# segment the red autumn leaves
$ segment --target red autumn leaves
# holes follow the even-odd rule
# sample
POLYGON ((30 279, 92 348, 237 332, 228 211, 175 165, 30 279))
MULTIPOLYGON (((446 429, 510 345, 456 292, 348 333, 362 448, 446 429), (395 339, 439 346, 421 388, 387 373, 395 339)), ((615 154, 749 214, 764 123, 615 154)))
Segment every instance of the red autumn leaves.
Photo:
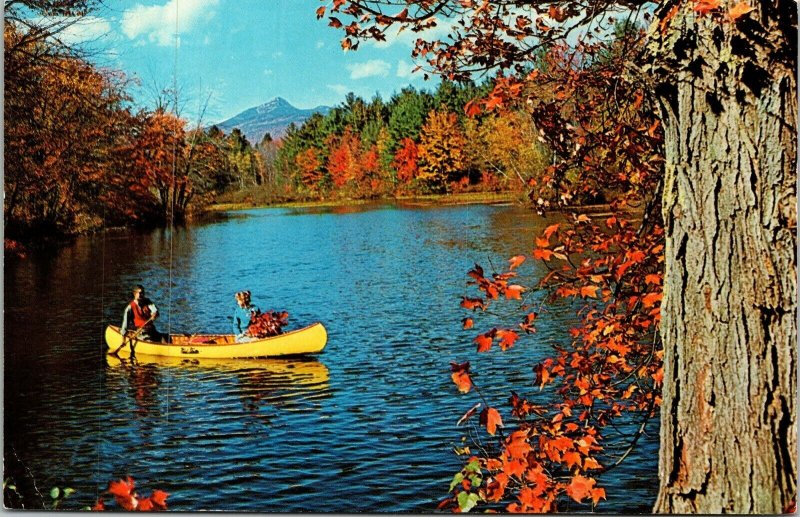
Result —
POLYGON ((494 328, 487 332, 479 335, 473 340, 477 345, 477 352, 485 352, 491 349, 493 343, 496 339, 500 347, 504 351, 512 347, 519 338, 519 334, 512 330, 506 330, 494 328))
POLYGON ((472 387, 472 381, 469 374, 470 366, 470 362, 464 363, 451 363, 451 378, 460 392, 463 393, 468 393, 472 387))
MULTIPOLYGON (((450 504, 461 510, 478 503, 507 501, 506 510, 514 512, 555 511, 564 497, 575 502, 596 504, 606 497, 605 489, 597 486, 595 475, 603 470, 601 433, 606 425, 623 411, 652 411, 661 400, 655 391, 662 381, 662 350, 656 349, 652 337, 660 317, 663 252, 663 230, 659 227, 644 235, 620 213, 607 217, 574 216, 571 223, 549 224, 535 240, 536 250, 551 251, 538 258, 548 271, 536 289, 549 292, 548 300, 573 299, 587 305, 580 309, 581 325, 568 331, 574 342, 571 347, 557 348, 554 355, 533 366, 533 384, 542 388, 555 384, 556 402, 542 407, 514 393, 509 401, 515 426, 504 420, 500 409, 485 403, 477 423, 499 441, 497 452, 477 459, 486 481, 481 487, 456 485, 450 504), (511 434, 504 436, 500 429, 511 428, 511 434)), ((503 299, 515 299, 505 294, 529 257, 519 254, 508 260, 508 271, 489 275, 477 264, 467 273, 469 286, 473 286, 481 296, 462 296, 461 307, 481 314, 503 299)), ((521 331, 494 327, 472 338, 478 352, 488 352, 495 343, 504 351, 518 344, 521 331)), ((474 381, 470 363, 451 363, 451 378, 461 393, 481 392, 474 381)), ((533 334, 539 313, 520 300, 525 317, 518 327, 526 333, 533 334)), ((479 413, 480 403, 459 418, 460 425, 479 413)), ((476 321, 470 316, 461 321, 464 329, 473 329, 476 321)), ((529 290, 521 285, 519 293, 529 290)))
MULTIPOLYGON (((166 500, 169 494, 161 490, 155 489, 149 497, 141 497, 135 491, 135 481, 130 477, 109 482, 107 493, 113 496, 119 508, 128 511, 162 511, 167 509, 166 500)), ((104 500, 101 496, 91 510, 99 511, 103 511, 108 509, 105 504, 104 500)))
POLYGON ((251 320, 248 327, 248 334, 254 337, 260 338, 278 335, 282 333, 282 328, 288 324, 289 313, 285 311, 280 312, 274 311, 269 311, 262 313, 260 312, 251 316, 251 320))
MULTIPOLYGON (((721 0, 695 0, 694 3, 693 10, 701 16, 707 15, 722 14, 721 4, 721 0)), ((755 9, 745 1, 741 1, 732 6, 727 12, 728 19, 734 22, 743 16, 755 9)))

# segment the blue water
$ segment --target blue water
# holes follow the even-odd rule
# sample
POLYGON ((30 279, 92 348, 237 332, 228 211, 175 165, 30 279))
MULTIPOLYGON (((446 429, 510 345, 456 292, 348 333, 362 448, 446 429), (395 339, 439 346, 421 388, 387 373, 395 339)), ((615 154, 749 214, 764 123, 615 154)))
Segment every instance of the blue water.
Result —
MULTIPOLYGON (((477 354, 471 340, 480 331, 519 320, 512 304, 506 303, 477 319, 474 331, 461 330, 460 296, 475 293, 466 286, 466 273, 477 261, 488 271, 503 269, 510 256, 531 251, 535 234, 553 220, 542 220, 523 208, 504 206, 425 208, 377 206, 355 209, 321 210, 265 209, 231 213, 214 221, 169 231, 138 233, 122 231, 84 238, 57 252, 6 260, 4 342, 4 447, 7 469, 30 502, 54 486, 76 488, 65 507, 91 505, 110 480, 130 474, 144 496, 156 487, 168 491, 170 510, 195 510, 317 512, 431 512, 462 465, 452 448, 470 444, 475 431, 455 423, 478 400, 475 394, 459 395, 450 379, 449 362, 471 361, 486 396, 502 410, 511 390, 540 399, 547 394, 533 387, 532 365, 550 351, 550 345, 569 342, 566 330, 575 319, 574 308, 554 307, 540 317, 537 334, 522 337, 511 350, 477 354), (328 348, 312 359, 226 361, 190 363, 140 360, 137 364, 104 359, 102 333, 106 324, 119 324, 132 285, 142 283, 162 311, 161 332, 227 332, 236 290, 249 289, 260 308, 287 310, 294 328, 322 320, 329 332, 328 348)), ((654 421, 632 455, 600 481, 609 497, 596 511, 649 512, 655 497, 658 429, 654 421)), ((533 283, 543 272, 530 260, 521 266, 522 282, 533 283)))

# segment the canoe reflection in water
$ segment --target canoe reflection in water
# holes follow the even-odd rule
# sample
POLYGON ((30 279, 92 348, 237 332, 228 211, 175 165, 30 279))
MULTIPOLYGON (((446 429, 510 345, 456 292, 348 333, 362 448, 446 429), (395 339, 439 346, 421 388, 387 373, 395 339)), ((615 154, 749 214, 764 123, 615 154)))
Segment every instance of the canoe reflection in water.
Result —
POLYGON ((330 397, 329 374, 327 367, 319 361, 311 359, 195 359, 146 356, 123 358, 105 354, 108 377, 108 389, 113 390, 115 386, 127 392, 121 383, 126 381, 136 407, 135 414, 169 412, 175 415, 204 415, 213 418, 236 418, 242 414, 230 407, 230 401, 238 399, 242 408, 262 422, 269 424, 269 416, 261 412, 268 407, 282 411, 311 412, 321 408, 321 402, 330 397))

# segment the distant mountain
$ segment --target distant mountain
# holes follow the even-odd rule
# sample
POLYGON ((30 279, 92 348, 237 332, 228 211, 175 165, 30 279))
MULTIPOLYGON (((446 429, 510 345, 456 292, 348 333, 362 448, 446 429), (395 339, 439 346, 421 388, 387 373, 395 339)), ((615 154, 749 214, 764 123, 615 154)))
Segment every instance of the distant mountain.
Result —
POLYGON ((315 112, 326 114, 332 109, 326 106, 321 106, 311 109, 298 109, 282 98, 277 97, 272 100, 259 106, 248 109, 216 125, 227 134, 233 129, 238 127, 252 145, 257 145, 268 132, 274 140, 284 136, 289 125, 293 122, 298 126, 315 112))

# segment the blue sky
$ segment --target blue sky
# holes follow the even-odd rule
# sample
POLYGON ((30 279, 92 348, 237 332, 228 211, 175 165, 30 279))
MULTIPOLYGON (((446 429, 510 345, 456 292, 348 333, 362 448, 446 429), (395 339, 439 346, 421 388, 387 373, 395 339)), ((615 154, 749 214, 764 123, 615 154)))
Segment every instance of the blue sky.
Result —
POLYGON ((78 40, 91 40, 93 46, 104 51, 94 59, 100 64, 122 70, 128 75, 139 79, 141 87, 131 89, 140 105, 152 104, 154 86, 171 86, 174 74, 182 96, 182 114, 189 119, 196 118, 200 104, 209 97, 204 123, 217 122, 278 96, 301 108, 340 104, 349 91, 370 100, 377 91, 386 99, 407 84, 432 90, 436 83, 423 80, 421 73, 409 73, 414 66, 410 53, 415 36, 409 30, 391 38, 387 43, 362 43, 358 51, 343 52, 339 43, 343 32, 328 27, 326 18, 317 21, 314 10, 325 3, 315 0, 106 0, 106 7, 79 26, 74 26, 69 37, 78 40), (178 38, 176 42, 176 6, 178 38))

